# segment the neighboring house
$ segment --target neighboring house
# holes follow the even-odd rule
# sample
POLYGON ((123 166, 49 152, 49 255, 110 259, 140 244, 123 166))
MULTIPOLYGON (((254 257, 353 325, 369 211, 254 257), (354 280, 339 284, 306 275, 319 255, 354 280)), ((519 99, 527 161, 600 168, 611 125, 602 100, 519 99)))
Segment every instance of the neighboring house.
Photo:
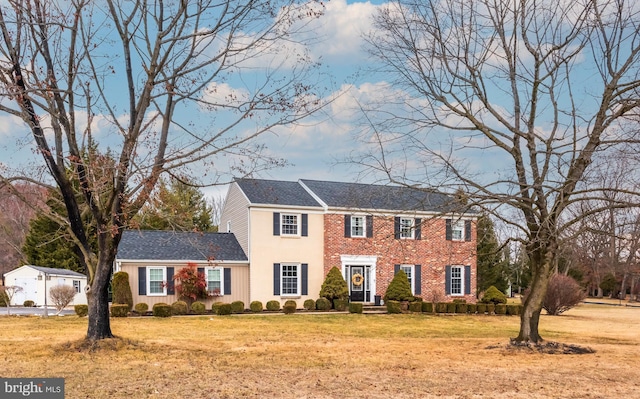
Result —
POLYGON ((351 301, 378 303, 397 270, 404 270, 408 275, 414 294, 430 301, 443 301, 457 298, 475 302, 476 278, 476 213, 463 209, 453 197, 436 192, 405 187, 304 180, 296 182, 252 179, 241 179, 231 184, 221 217, 221 229, 234 234, 250 263, 249 299, 262 301, 295 299, 301 304, 306 298, 317 299, 324 277, 333 266, 338 267, 348 283, 351 301))
POLYGON ((247 257, 233 234, 165 231, 143 231, 131 230, 125 231, 119 245, 114 272, 123 271, 128 273, 133 296, 133 304, 144 302, 151 307, 157 303, 173 303, 179 299, 173 284, 173 277, 178 270, 190 263, 196 264, 200 272, 204 273, 207 280, 207 289, 213 296, 204 302, 209 306, 214 301, 230 303, 239 299, 249 306, 249 266, 247 257))
POLYGON ((76 292, 74 299, 70 305, 87 304, 85 290, 87 283, 86 275, 70 270, 29 265, 25 265, 4 274, 5 282, 5 286, 19 286, 23 288, 21 291, 16 292, 10 304, 20 306, 27 300, 32 300, 36 306, 45 306, 45 292, 47 295, 47 306, 53 306, 49 293, 50 289, 57 285, 68 285, 73 287, 76 292))

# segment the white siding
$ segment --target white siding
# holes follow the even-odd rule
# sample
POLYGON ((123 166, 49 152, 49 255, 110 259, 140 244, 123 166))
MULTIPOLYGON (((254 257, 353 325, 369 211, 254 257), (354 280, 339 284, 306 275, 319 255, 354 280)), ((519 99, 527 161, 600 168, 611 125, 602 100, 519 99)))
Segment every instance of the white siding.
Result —
POLYGON ((227 232, 228 223, 230 222, 230 232, 234 234, 245 254, 249 255, 249 227, 248 223, 249 201, 235 182, 229 188, 221 217, 219 231, 223 232, 227 232))

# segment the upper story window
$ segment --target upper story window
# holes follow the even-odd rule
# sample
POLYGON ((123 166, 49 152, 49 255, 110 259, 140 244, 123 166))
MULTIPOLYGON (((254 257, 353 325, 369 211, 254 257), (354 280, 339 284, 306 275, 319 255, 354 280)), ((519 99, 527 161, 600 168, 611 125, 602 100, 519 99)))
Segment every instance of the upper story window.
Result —
POLYGON ((299 235, 298 230, 299 232, 298 226, 299 216, 294 214, 281 214, 281 235, 299 235))
POLYGON ((450 219, 446 219, 446 239, 456 241, 471 241, 471 220, 450 219))
POLYGON ((455 240, 463 240, 464 234, 464 221, 458 221, 452 224, 452 239, 455 240))
POLYGON ((365 226, 366 222, 364 216, 351 216, 351 237, 365 237, 365 226))
POLYGON ((344 215, 344 237, 365 238, 373 238, 373 215, 350 215, 346 214, 348 215, 344 215))
POLYGON ((414 238, 414 219, 412 218, 400 218, 400 238, 406 239, 410 239, 414 238))
POLYGON ((420 218, 402 217, 394 217, 394 234, 396 239, 412 239, 421 240, 421 229, 422 221, 420 218))
POLYGON ((308 214, 285 213, 273 212, 273 235, 285 236, 306 237, 308 234, 308 214))

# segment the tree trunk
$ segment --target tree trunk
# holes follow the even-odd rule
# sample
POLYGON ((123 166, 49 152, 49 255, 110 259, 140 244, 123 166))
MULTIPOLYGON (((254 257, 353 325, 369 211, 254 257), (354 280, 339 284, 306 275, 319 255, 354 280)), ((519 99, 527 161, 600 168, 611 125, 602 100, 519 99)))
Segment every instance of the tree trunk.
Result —
POLYGON ((98 263, 94 279, 87 290, 88 310, 88 326, 86 340, 92 340, 94 341, 114 337, 111 331, 108 296, 108 291, 111 275, 112 261, 108 261, 109 255, 105 259, 101 258, 98 263))
POLYGON ((542 258, 545 259, 539 266, 532 265, 534 270, 539 270, 534 274, 529 293, 524 303, 524 308, 521 315, 520 330, 519 334, 515 341, 519 343, 529 342, 538 344, 543 340, 538 331, 539 322, 543 301, 546 294, 550 277, 550 271, 552 262, 547 258, 542 258))

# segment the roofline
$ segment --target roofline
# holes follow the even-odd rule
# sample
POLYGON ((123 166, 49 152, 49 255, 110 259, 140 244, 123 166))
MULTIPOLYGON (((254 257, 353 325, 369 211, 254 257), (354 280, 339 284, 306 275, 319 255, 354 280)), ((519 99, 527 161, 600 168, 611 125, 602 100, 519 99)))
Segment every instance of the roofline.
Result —
POLYGON ((52 268, 44 266, 30 265, 23 265, 19 267, 4 273, 3 275, 8 275, 6 274, 12 273, 24 267, 29 267, 39 272, 40 273, 44 273, 50 276, 62 276, 82 278, 88 278, 85 274, 77 272, 67 269, 60 269, 52 268), (68 273, 48 272, 43 272, 35 268, 37 267, 42 267, 50 269, 64 270, 68 273), (68 272, 76 273, 78 274, 71 274, 68 272))
POLYGON ((325 213, 329 208, 329 207, 327 203, 326 203, 312 190, 303 182, 303 179, 299 179, 298 182, 303 188, 309 194, 321 205, 325 213))
POLYGON ((248 260, 191 260, 176 260, 154 259, 124 259, 116 258, 115 262, 120 264, 125 263, 152 263, 159 262, 169 264, 174 264, 197 263, 204 263, 227 264, 239 264, 237 263, 245 264, 249 264, 248 260))
POLYGON ((451 218, 462 215, 463 218, 476 219, 479 217, 477 214, 464 212, 461 213, 449 212, 421 211, 417 210, 393 210, 385 209, 363 208, 330 207, 327 212, 333 211, 335 213, 350 214, 355 212, 380 214, 392 216, 393 215, 402 215, 406 214, 415 215, 421 215, 444 218, 445 217, 451 217, 451 218))
POLYGON ((256 208, 279 209, 286 209, 309 210, 313 210, 323 213, 327 211, 321 206, 307 206, 285 205, 278 204, 256 203, 249 203, 248 208, 256 208))

